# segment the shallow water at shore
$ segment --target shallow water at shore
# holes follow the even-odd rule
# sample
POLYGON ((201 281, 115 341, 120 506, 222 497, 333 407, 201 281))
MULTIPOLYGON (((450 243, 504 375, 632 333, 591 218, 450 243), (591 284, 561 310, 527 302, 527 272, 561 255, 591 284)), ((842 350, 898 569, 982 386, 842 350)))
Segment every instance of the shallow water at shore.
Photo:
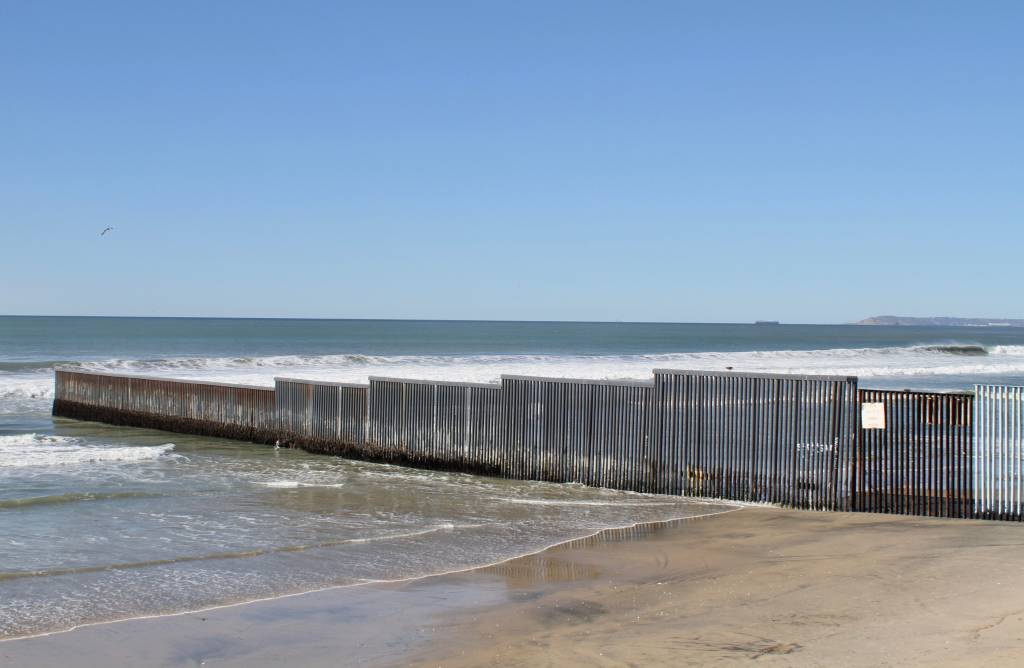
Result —
POLYGON ((123 665, 312 666, 525 666, 544 665, 619 666, 623 665, 726 666, 754 662, 759 666, 826 665, 1017 666, 1024 627, 1015 593, 1024 583, 1019 565, 1020 523, 950 520, 856 513, 824 513, 748 506, 704 518, 607 531, 490 567, 397 583, 342 588, 209 611, 82 628, 74 632, 0 643, 0 662, 26 668, 59 665, 106 668, 114 657, 123 665))
POLYGON ((0 435, 0 521, 5 558, 0 568, 0 638, 64 629, 89 622, 195 609, 328 587, 422 576, 492 563, 605 528, 717 512, 729 506, 566 485, 511 481, 358 462, 257 445, 60 420, 52 433, 0 435))

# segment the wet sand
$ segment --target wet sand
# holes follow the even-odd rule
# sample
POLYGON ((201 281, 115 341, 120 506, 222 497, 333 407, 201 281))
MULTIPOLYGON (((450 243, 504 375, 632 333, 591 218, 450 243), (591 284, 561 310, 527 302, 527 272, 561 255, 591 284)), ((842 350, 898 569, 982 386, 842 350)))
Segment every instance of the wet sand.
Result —
POLYGON ((491 567, 400 583, 337 589, 198 613, 93 626, 51 636, 0 643, 0 666, 76 665, 263 666, 413 665, 417 666, 716 665, 1019 665, 1024 661, 1024 524, 746 508, 717 516, 604 533, 491 567))

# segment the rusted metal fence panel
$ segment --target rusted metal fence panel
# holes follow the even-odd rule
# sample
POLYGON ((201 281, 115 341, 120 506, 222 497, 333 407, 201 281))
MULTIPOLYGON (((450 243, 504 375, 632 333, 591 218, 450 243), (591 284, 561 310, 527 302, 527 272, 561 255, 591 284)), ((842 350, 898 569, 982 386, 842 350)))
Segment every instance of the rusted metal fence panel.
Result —
POLYGON ((55 386, 54 415, 124 425, 156 428, 184 433, 192 433, 260 441, 271 438, 276 428, 273 408, 274 388, 137 376, 120 376, 111 374, 58 368, 55 372, 55 386))
POLYGON ((366 442, 368 385, 284 378, 275 378, 276 416, 279 431, 283 439, 319 452, 354 452, 366 442))
POLYGON ((562 482, 577 482, 589 485, 641 491, 648 487, 646 458, 649 406, 652 387, 651 382, 603 381, 513 376, 502 376, 506 443, 506 469, 511 477, 562 482))
POLYGON ((973 395, 963 394, 874 390, 859 390, 860 405, 865 416, 871 416, 871 421, 862 420, 855 466, 855 510, 860 511, 944 517, 974 517, 974 482, 973 395))
POLYGON ((430 381, 371 377, 370 381, 367 450, 376 458, 394 462, 447 467, 453 470, 466 470, 495 473, 502 470, 503 453, 500 444, 501 386, 489 384, 430 381))
POLYGON ((996 519, 1021 520, 1024 509, 1024 422, 1024 387, 975 385, 974 433, 975 457, 974 473, 975 513, 977 517, 996 519))
POLYGON ((85 406, 100 406, 115 410, 128 410, 130 377, 96 372, 89 372, 58 368, 55 371, 55 401, 70 402, 85 406))
POLYGON ((857 378, 818 376, 778 376, 744 373, 655 370, 651 457, 653 492, 777 503, 802 508, 842 510, 850 508, 850 478, 856 426, 857 378))

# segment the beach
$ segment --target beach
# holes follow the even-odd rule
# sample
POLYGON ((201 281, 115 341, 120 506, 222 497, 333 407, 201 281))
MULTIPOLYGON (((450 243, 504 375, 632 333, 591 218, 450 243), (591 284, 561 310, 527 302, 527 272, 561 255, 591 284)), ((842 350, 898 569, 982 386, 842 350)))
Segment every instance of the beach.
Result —
MULTIPOLYGON (((617 527, 658 527, 667 521, 727 513, 679 526, 679 549, 668 563, 690 574, 693 530, 706 561, 736 533, 750 534, 758 550, 778 549, 756 528, 730 529, 731 524, 773 512, 681 496, 587 486, 408 468, 213 437, 54 418, 54 368, 272 386, 278 377, 362 383, 380 376, 494 383, 506 372, 628 383, 651 378, 652 368, 663 366, 772 373, 857 373, 863 386, 962 389, 972 382, 1019 383, 1024 372, 1024 331, 827 326, 679 325, 612 323, 534 323, 43 318, 0 318, 0 474, 0 640, 56 633, 43 640, 3 642, 4 652, 36 652, 44 664, 57 657, 68 637, 116 634, 123 628, 167 628, 137 647, 133 638, 116 644, 120 651, 157 653, 138 662, 175 664, 195 656, 247 658, 274 638, 286 654, 293 647, 314 664, 310 640, 321 629, 325 657, 334 658, 340 637, 359 637, 365 646, 345 646, 346 660, 364 653, 368 662, 432 660, 447 648, 471 655, 480 630, 460 627, 462 615, 489 615, 516 609, 520 595, 546 597, 615 580, 566 579, 554 572, 511 580, 493 570, 470 572, 617 527), (258 614, 255 637, 233 631, 230 620, 254 614, 258 614), (208 637, 187 625, 204 615, 165 616, 213 609, 208 637), (320 614, 309 600, 356 611, 353 616, 320 614), (444 625, 456 625, 452 640, 437 639, 444 625), (99 624, 145 616, 161 621, 99 624), (185 644, 176 649, 164 644, 163 635, 185 644), (391 618, 400 609, 402 629, 391 618)), ((608 559, 600 574, 631 568, 642 574, 651 539, 665 546, 660 529, 602 533, 599 539, 546 553, 608 559)), ((855 527, 868 520, 795 513, 801 523, 792 540, 807 544, 819 524, 855 527)), ((519 624, 532 618, 525 607, 508 627, 528 639, 537 634, 519 624)), ((586 626, 599 626, 622 615, 590 613, 586 626)), ((619 605, 595 592, 583 600, 601 600, 597 613, 619 605)), ((640 619, 672 618, 672 611, 656 610, 640 619)), ((803 638, 779 638, 779 642, 811 647, 803 638)), ((937 523, 958 537, 970 530, 937 523)), ((900 546, 876 545, 900 559, 900 546)), ((833 547, 828 554, 851 554, 851 546, 833 547)), ((1018 531, 993 524, 980 532, 1018 531)), ((719 574, 713 582, 727 582, 737 575, 719 574)), ((743 561, 738 572, 761 566, 743 561)))
POLYGON ((337 666, 734 665, 1017 665, 1024 626, 1024 607, 1017 592, 1024 586, 1024 570, 1020 569, 1020 526, 1012 523, 938 520, 886 515, 822 513, 750 506, 713 516, 608 531, 489 567, 394 583, 346 587, 201 612, 91 626, 64 633, 0 643, 0 662, 14 666, 81 665, 337 666))

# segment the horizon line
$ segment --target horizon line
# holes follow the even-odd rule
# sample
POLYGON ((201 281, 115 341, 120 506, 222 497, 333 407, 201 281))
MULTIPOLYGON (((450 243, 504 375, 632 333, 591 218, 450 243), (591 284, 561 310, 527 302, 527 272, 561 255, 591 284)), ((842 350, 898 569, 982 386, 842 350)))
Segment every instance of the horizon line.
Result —
POLYGON ((286 320, 309 321, 428 322, 535 323, 570 324, 663 324, 672 325, 683 324, 706 325, 750 325, 757 324, 786 326, 791 325, 857 325, 857 321, 829 322, 791 322, 770 320, 701 321, 641 320, 522 319, 456 318, 379 317, 278 316, 244 316, 180 315, 103 315, 2 313, 0 317, 13 318, 79 318, 112 319, 181 319, 204 320, 286 320))

